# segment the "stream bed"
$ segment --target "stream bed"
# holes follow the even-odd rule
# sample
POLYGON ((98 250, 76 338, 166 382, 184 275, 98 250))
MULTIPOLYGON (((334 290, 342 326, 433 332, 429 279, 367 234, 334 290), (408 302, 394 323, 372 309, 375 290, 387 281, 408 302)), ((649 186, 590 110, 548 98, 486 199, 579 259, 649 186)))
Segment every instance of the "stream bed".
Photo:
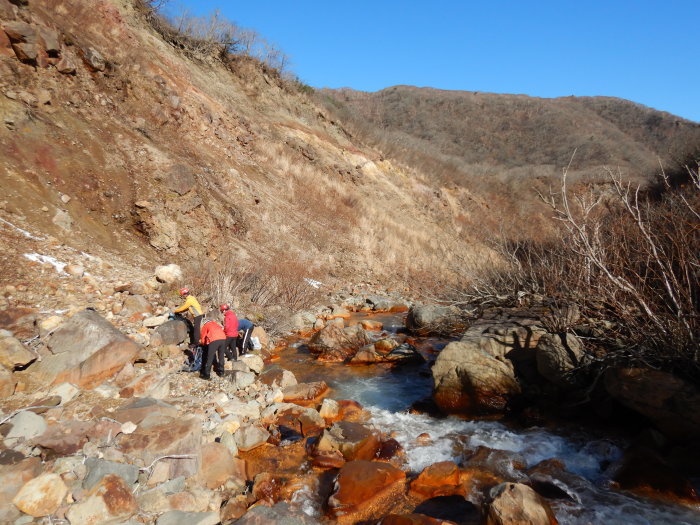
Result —
MULTIPOLYGON (((629 524, 634 525, 700 525, 700 510, 640 497, 611 488, 611 478, 615 463, 621 459, 627 444, 622 438, 603 435, 598 431, 531 427, 526 429, 509 426, 499 421, 465 420, 454 417, 437 418, 408 411, 413 403, 430 397, 432 389, 431 363, 449 340, 436 338, 416 338, 410 340, 427 360, 425 364, 392 368, 386 365, 351 366, 338 363, 320 363, 312 357, 302 340, 295 341, 282 351, 277 365, 293 372, 300 383, 325 380, 331 389, 330 398, 356 400, 372 414, 369 424, 393 436, 404 448, 411 473, 416 474, 433 463, 449 460, 461 465, 479 445, 518 454, 530 468, 545 460, 559 460, 565 467, 567 475, 552 480, 565 497, 548 499, 561 525, 629 524), (427 443, 415 439, 424 432, 431 437, 427 443)), ((390 337, 401 339, 406 314, 372 314, 370 319, 383 322, 384 332, 374 332, 373 338, 390 337)), ((321 511, 307 503, 304 507, 306 513, 321 516, 321 511)), ((354 314, 345 324, 352 325, 368 314, 354 314)), ((509 468, 513 478, 526 477, 523 473, 509 468)))

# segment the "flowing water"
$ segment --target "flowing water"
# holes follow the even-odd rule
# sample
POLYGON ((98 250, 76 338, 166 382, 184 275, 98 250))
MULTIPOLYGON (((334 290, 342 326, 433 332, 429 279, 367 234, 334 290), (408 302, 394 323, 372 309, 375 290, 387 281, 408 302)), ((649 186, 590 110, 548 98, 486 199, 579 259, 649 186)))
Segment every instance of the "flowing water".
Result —
MULTIPOLYGON (((700 525, 700 510, 638 497, 610 488, 611 466, 620 459, 626 444, 617 438, 609 438, 580 431, 556 431, 541 428, 515 429, 495 421, 468 421, 452 417, 438 418, 407 412, 412 404, 430 397, 432 386, 429 364, 448 341, 439 339, 421 339, 413 341, 427 360, 426 364, 392 368, 382 365, 354 366, 316 362, 301 341, 294 342, 282 352, 278 365, 294 372, 300 382, 324 380, 333 389, 329 397, 336 399, 352 399, 361 403, 372 415, 370 424, 393 436, 405 449, 409 467, 415 473, 436 462, 450 460, 459 463, 480 446, 519 454, 529 468, 544 460, 557 459, 565 465, 567 474, 551 480, 568 497, 549 500, 561 525, 659 525, 700 525), (422 433, 428 433, 431 439, 426 445, 415 440, 422 433)), ((384 322, 385 332, 375 334, 375 339, 387 336, 402 339, 400 332, 405 318, 399 314, 372 315, 372 319, 384 322)), ((524 475, 509 466, 509 474, 515 481, 524 475)), ((347 324, 357 323, 361 315, 355 315, 347 324)), ((318 509, 306 508, 309 513, 318 514, 318 509)))

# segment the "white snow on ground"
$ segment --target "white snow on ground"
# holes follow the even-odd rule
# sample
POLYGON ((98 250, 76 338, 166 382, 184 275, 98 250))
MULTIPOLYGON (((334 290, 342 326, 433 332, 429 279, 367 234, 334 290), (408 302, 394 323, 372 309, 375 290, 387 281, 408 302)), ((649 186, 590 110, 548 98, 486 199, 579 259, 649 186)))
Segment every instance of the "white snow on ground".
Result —
POLYGON ((31 233, 19 227, 4 219, 0 218, 0 222, 10 226, 10 227, 19 232, 26 237, 35 240, 43 240, 43 238, 32 235, 31 233))
POLYGON ((30 253, 28 254, 24 254, 24 257, 34 262, 38 262, 43 264, 47 263, 52 265, 58 273, 64 273, 64 269, 67 263, 63 263, 51 256, 34 253, 30 253))
POLYGON ((311 286, 315 288, 319 288, 324 284, 320 282, 309 278, 304 278, 305 282, 306 282, 311 286))

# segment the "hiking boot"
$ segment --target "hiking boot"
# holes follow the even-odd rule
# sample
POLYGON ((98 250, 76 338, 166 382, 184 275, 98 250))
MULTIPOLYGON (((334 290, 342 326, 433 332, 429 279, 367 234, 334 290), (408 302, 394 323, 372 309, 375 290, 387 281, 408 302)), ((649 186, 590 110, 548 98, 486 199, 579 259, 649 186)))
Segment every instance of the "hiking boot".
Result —
POLYGON ((213 379, 212 378, 210 374, 200 373, 199 377, 204 380, 205 380, 209 381, 213 379))

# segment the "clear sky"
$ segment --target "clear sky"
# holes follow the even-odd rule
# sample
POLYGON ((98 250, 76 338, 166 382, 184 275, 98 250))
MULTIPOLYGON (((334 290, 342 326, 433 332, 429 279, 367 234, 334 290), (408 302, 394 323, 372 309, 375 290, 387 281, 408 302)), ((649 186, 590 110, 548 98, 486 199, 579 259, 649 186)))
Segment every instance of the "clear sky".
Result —
POLYGON ((201 15, 218 8, 228 18, 242 26, 253 28, 291 57, 291 69, 304 82, 314 87, 349 87, 367 92, 401 84, 456 90, 526 94, 539 97, 606 95, 624 98, 700 122, 700 0, 499 0, 461 1, 445 0, 421 1, 373 0, 338 1, 171 0, 171 4, 201 15))

